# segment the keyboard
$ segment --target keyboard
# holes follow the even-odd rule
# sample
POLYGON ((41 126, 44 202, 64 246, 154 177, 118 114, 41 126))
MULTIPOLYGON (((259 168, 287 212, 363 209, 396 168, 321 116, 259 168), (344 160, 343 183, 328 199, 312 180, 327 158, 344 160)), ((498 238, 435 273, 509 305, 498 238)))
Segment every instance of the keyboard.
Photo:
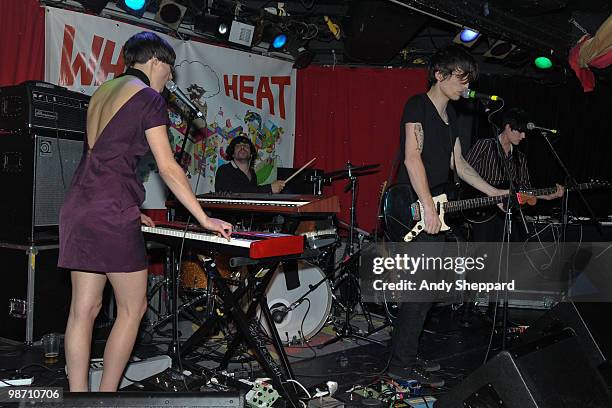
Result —
POLYGON ((225 238, 212 233, 197 225, 180 222, 158 222, 155 227, 142 225, 141 229, 148 239, 155 241, 161 241, 165 243, 176 244, 183 240, 191 244, 196 243, 204 249, 222 253, 235 254, 241 256, 247 256, 254 259, 258 259, 302 254, 304 250, 304 236, 277 233, 250 231, 233 232, 229 241, 225 238))

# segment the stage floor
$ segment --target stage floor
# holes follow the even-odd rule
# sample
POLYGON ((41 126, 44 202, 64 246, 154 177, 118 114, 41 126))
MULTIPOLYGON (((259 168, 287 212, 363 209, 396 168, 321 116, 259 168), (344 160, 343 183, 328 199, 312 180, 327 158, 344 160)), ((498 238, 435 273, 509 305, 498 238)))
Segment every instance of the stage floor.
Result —
MULTIPOLYGON (((382 329, 371 337, 383 343, 381 345, 349 339, 319 348, 320 344, 334 337, 334 331, 329 324, 310 340, 309 345, 286 347, 296 379, 313 394, 317 388, 325 387, 327 381, 338 382, 338 390, 333 397, 350 406, 363 406, 363 393, 358 387, 378 386, 382 382, 389 383, 384 374, 389 355, 389 328, 382 329)), ((461 309, 456 311, 449 305, 432 308, 426 326, 426 330, 420 341, 420 348, 423 358, 439 362, 442 368, 438 373, 447 383, 440 389, 422 388, 415 393, 432 397, 426 405, 419 396, 420 407, 431 406, 431 401, 454 387, 473 371, 483 364, 490 340, 492 341, 491 356, 499 350, 500 340, 499 330, 495 330, 492 336, 490 323, 478 316, 474 317, 472 327, 462 327, 461 322, 461 309)), ((5 377, 15 370, 34 376, 33 386, 46 387, 63 387, 67 391, 68 385, 64 370, 63 349, 56 362, 45 362, 42 347, 38 345, 27 347, 21 344, 4 341, 0 347, 0 366, 5 377)), ((166 391, 191 391, 214 390, 215 386, 209 381, 225 344, 224 338, 217 338, 208 342, 182 361, 183 369, 190 367, 195 374, 200 367, 207 375, 200 376, 192 375, 186 382, 173 375, 167 375, 163 378, 175 378, 169 385, 163 386, 152 377, 126 387, 123 391, 150 393, 166 391)), ((139 338, 133 354, 143 359, 162 354, 168 354, 169 339, 158 335, 152 336, 144 335, 139 338)), ((231 362, 228 371, 251 379, 268 376, 261 372, 258 364, 246 355, 243 362, 231 362)), ((527 326, 543 314, 543 310, 510 309, 510 322, 518 326, 527 326)), ((93 357, 102 356, 105 331, 98 329, 95 335, 99 338, 93 343, 93 357)), ((367 324, 362 315, 357 315, 351 322, 357 330, 367 330, 367 324)), ((385 322, 376 314, 373 321, 374 327, 378 327, 385 322)), ((182 321, 181 330, 187 332, 194 323, 182 321)), ((178 362, 174 361, 173 368, 178 369, 178 362)), ((282 400, 274 405, 283 406, 282 400)))

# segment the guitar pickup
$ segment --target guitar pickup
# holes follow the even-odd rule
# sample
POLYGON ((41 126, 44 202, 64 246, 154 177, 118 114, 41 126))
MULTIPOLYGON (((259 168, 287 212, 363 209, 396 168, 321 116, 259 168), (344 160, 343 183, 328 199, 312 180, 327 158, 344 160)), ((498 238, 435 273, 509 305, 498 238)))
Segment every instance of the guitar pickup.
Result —
POLYGON ((410 206, 412 218, 415 221, 420 221, 421 219, 421 210, 418 202, 415 202, 410 206))

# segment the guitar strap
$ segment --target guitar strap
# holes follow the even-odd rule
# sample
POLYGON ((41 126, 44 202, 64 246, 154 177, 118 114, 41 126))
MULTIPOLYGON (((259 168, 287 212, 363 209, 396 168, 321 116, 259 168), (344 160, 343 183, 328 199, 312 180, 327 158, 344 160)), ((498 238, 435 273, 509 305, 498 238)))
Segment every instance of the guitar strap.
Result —
POLYGON ((458 175, 456 163, 456 159, 454 153, 454 145, 459 138, 458 135, 453 138, 453 124, 452 125, 449 120, 449 137, 451 152, 453 160, 453 184, 455 188, 453 192, 453 196, 456 196, 457 192, 460 187, 460 179, 458 175))

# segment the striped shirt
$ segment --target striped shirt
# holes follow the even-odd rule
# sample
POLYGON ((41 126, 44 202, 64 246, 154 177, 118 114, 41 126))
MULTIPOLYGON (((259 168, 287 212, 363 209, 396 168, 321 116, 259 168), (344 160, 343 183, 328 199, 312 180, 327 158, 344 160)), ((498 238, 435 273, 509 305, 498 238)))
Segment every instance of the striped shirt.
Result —
POLYGON ((507 188, 509 179, 507 172, 509 172, 510 177, 518 189, 527 189, 531 188, 525 154, 514 148, 506 157, 503 149, 497 138, 479 139, 471 148, 466 157, 467 161, 485 181, 494 186, 503 188, 507 188))

